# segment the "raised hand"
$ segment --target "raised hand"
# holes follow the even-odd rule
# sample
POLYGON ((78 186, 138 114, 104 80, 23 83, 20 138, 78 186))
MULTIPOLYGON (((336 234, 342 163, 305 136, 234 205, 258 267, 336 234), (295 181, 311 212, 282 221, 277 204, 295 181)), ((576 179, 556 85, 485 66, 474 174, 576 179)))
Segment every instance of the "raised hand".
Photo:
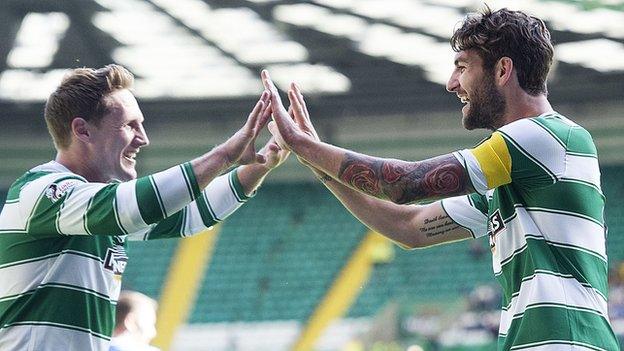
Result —
POLYGON ((249 115, 247 120, 241 129, 240 129, 222 145, 228 162, 232 164, 237 163, 241 165, 255 163, 266 163, 266 158, 264 154, 256 153, 254 144, 257 137, 260 132, 266 125, 270 119, 271 111, 269 107, 269 99, 271 94, 265 90, 249 115))
POLYGON ((264 166, 270 169, 276 168, 280 165, 286 160, 290 153, 290 151, 286 149, 281 147, 275 139, 275 137, 271 137, 264 147, 260 150, 260 154, 264 155, 266 162, 265 160, 264 166))
POLYGON ((277 89, 271 79, 267 70, 263 70, 261 74, 263 85, 270 93, 271 109, 273 120, 276 123, 269 129, 283 147, 288 148, 296 152, 298 141, 302 138, 309 138, 309 135, 300 129, 283 105, 277 89))
POLYGON ((301 131, 307 134, 311 137, 316 141, 320 141, 318 134, 315 129, 311 122, 309 113, 304 99, 300 89, 298 85, 292 82, 290 88, 288 92, 288 96, 290 103, 290 107, 289 112, 291 116, 297 124, 301 131))

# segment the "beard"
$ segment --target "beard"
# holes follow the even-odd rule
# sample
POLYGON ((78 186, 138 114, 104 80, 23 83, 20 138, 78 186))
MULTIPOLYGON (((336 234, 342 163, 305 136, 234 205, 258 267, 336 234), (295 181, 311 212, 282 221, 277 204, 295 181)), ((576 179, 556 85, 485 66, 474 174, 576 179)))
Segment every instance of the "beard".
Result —
POLYGON ((471 130, 479 128, 484 128, 493 130, 499 127, 505 111, 506 103, 504 96, 496 88, 493 77, 486 71, 483 79, 471 95, 468 110, 466 115, 462 120, 463 125, 467 130, 471 130))

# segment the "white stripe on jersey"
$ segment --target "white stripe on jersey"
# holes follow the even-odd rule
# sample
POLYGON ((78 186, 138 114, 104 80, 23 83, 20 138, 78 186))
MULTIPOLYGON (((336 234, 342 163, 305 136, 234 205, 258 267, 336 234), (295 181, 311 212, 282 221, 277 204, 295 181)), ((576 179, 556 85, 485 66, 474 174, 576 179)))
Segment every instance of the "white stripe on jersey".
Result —
POLYGON ((107 298, 114 297, 119 295, 121 285, 112 272, 102 269, 102 262, 96 257, 92 258, 86 257, 82 253, 77 254, 70 250, 65 250, 61 255, 11 266, 0 269, 0 281, 14 283, 10 284, 0 284, 0 299, 9 296, 26 293, 44 284, 67 284, 80 287, 80 291, 90 294, 86 289, 94 291, 107 298), (64 269, 53 269, 60 266, 64 269))
POLYGON ((88 235, 85 225, 86 212, 95 194, 108 184, 96 183, 83 183, 81 184, 76 184, 63 202, 62 207, 59 212, 57 229, 62 233, 68 235, 88 235))
POLYGON ((475 157, 470 150, 466 149, 452 153, 461 163, 466 165, 469 177, 477 193, 484 195, 488 189, 487 181, 479 163, 475 157))
POLYGON ((140 214, 139 205, 136 198, 136 180, 125 182, 119 184, 116 190, 116 198, 117 214, 123 228, 130 233, 144 229, 147 225, 140 214))
POLYGON ((216 178, 204 189, 203 193, 214 212, 217 220, 222 221, 239 207, 242 205, 235 195, 229 184, 229 173, 220 176, 216 178))
POLYGON ((525 233, 538 240, 546 240, 556 246, 573 246, 583 248, 583 251, 589 252, 606 261, 606 252, 604 238, 604 228, 593 221, 569 215, 548 212, 534 211, 529 211, 521 207, 515 207, 517 215, 506 224, 506 228, 496 235, 496 249, 493 255, 493 261, 496 275, 502 270, 499 262, 506 262, 520 250, 526 243, 526 237, 522 235, 510 235, 512 231, 516 233, 525 233), (571 236, 570 233, 577 233, 571 236))
POLYGON ((2 209, 0 213, 0 231, 6 231, 25 232, 25 229, 27 221, 27 217, 20 215, 20 208, 21 206, 19 202, 13 202, 11 203, 6 203, 2 209))
POLYGON ((185 223, 183 225, 182 236, 191 236, 204 230, 208 228, 205 226, 198 208, 196 201, 187 206, 187 215, 185 219, 185 223))
POLYGON ((0 329, 0 349, 4 351, 21 351, 26 350, 49 351, 55 351, 59 350, 68 351, 108 351, 109 347, 110 341, 104 338, 91 335, 87 332, 46 325, 17 325, 7 328, 0 329))
POLYGON ((536 123, 528 119, 521 119, 500 128, 499 130, 513 139, 517 145, 521 146, 529 155, 538 161, 558 178, 563 175, 566 167, 564 162, 566 150, 550 133, 536 123))
POLYGON ((185 180, 185 176, 183 173, 182 166, 176 166, 153 175, 153 179, 160 196, 167 217, 177 212, 183 208, 193 200, 191 196, 189 187, 185 180))
POLYGON ((443 207, 451 219, 461 226, 469 230, 476 239, 487 234, 487 216, 471 205, 467 196, 459 196, 441 200, 443 207))
POLYGON ((565 172, 562 177, 570 179, 577 180, 589 183, 600 189, 601 187, 599 166, 598 159, 593 157, 587 157, 572 155, 567 155, 566 163, 567 163, 565 172))
POLYGON ((587 345, 587 347, 580 345, 578 341, 573 345, 570 341, 562 340, 549 340, 551 341, 540 342, 528 344, 518 345, 510 348, 510 350, 537 351, 563 351, 561 350, 570 351, 609 351, 592 345, 585 344, 587 345), (545 345, 539 345, 545 343, 549 343, 545 345))
POLYGON ((522 282, 520 289, 519 294, 512 298, 510 306, 507 310, 503 310, 501 315, 500 330, 500 334, 507 334, 508 331, 514 318, 519 318, 519 315, 524 313, 526 309, 536 304, 543 305, 561 304, 568 306, 572 309, 576 308, 589 309, 594 311, 607 319, 607 302, 603 296, 590 287, 582 286, 578 281, 573 278, 568 278, 545 273, 537 273, 530 279, 522 282))

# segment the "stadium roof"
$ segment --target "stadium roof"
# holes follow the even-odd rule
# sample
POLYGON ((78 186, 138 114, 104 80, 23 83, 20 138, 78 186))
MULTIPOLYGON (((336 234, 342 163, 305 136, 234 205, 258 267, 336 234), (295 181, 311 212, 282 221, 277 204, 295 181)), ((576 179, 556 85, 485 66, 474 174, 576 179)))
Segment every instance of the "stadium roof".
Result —
MULTIPOLYGON (((198 122, 210 119, 218 125, 229 118, 244 116, 262 88, 257 73, 267 67, 279 86, 286 87, 293 79, 300 84, 312 103, 316 118, 335 121, 355 116, 396 116, 427 112, 456 111, 458 104, 455 97, 444 92, 444 84, 452 68, 452 53, 448 41, 453 29, 466 13, 482 6, 482 2, 469 0, 323 0, 306 1, 252 0, 82 0, 64 1, 42 0, 3 0, 0 4, 0 116, 4 128, 31 131, 33 137, 45 135, 41 119, 42 103, 67 69, 81 66, 99 67, 115 61, 127 67, 137 76, 136 93, 147 116, 164 125, 194 119, 198 122)), ((551 100, 556 104, 572 105, 582 103, 609 104, 621 101, 624 78, 624 4, 620 1, 549 1, 525 0, 520 2, 488 1, 492 9, 505 6, 524 10, 545 19, 552 32, 558 61, 551 75, 551 100)), ((47 140, 42 148, 52 147, 47 140)), ((10 145, 17 143, 8 136, 10 145)))

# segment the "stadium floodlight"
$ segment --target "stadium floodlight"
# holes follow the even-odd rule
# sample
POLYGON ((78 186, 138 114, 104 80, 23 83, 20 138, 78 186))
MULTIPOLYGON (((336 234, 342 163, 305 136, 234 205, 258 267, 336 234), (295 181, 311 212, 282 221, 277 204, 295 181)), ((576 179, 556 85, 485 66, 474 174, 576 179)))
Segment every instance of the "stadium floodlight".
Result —
POLYGON ((271 65, 266 68, 271 72, 272 79, 276 82, 278 86, 287 87, 293 81, 300 85, 305 93, 341 93, 349 91, 351 87, 351 83, 348 77, 336 71, 332 68, 324 65, 314 65, 306 63, 298 64, 271 65))
POLYGON ((560 44, 555 46, 556 56, 560 61, 572 64, 576 64, 602 72, 620 71, 624 71, 624 45, 615 41, 607 39, 593 39, 583 41, 560 44))
POLYGON ((15 44, 9 53, 7 59, 7 63, 9 67, 18 68, 44 68, 50 65, 59 46, 59 43, 65 35, 70 23, 68 16, 63 13, 54 12, 46 13, 36 13, 30 12, 24 17, 16 36, 15 44))
POLYGON ((55 90, 62 78, 67 73, 67 69, 54 69, 43 73, 22 69, 10 69, 0 73, 0 99, 19 101, 45 101, 50 94, 55 90))
POLYGON ((273 14, 274 18, 279 21, 297 26, 312 27, 322 24, 322 20, 331 15, 331 12, 327 9, 317 6, 309 4, 296 4, 294 5, 282 5, 274 7, 273 14))

